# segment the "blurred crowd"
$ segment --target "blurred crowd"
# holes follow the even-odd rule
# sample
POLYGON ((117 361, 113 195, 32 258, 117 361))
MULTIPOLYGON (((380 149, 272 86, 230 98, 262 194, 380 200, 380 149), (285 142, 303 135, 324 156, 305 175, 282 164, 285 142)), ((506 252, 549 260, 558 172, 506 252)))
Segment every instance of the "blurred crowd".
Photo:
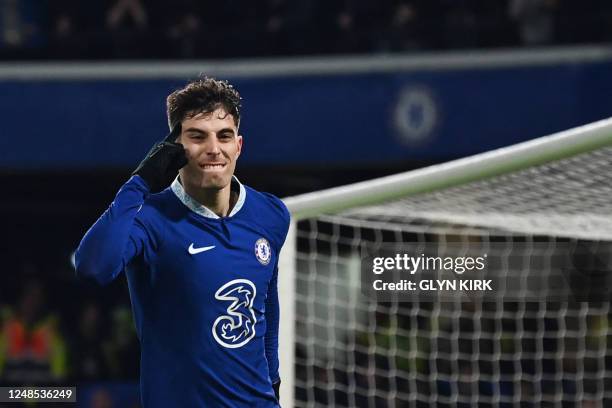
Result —
POLYGON ((605 0, 487 0, 263 0, 259 1, 229 0, 214 2, 207 0, 104 0, 89 2, 74 0, 0 0, 0 59, 58 59, 221 58, 339 53, 375 53, 449 49, 605 42, 612 40, 612 2, 605 0))
MULTIPOLYGON (((82 286, 54 291, 55 296, 50 293, 57 282, 46 282, 40 276, 30 275, 19 283, 20 288, 12 302, 9 296, 3 296, 3 303, 0 307, 0 384, 23 385, 83 384, 101 381, 136 380, 138 376, 139 349, 129 305, 122 300, 109 302, 84 293, 82 286), (65 294, 81 292, 83 299, 65 294)), ((111 296, 111 299, 124 299, 123 290, 117 290, 120 296, 111 296)), ((112 289, 104 295, 113 293, 112 289)))

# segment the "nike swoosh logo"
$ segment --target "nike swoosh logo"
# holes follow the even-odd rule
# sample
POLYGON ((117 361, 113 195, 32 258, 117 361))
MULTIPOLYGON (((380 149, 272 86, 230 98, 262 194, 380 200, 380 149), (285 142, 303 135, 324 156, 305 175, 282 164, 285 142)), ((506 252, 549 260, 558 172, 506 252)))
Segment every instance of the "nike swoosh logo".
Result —
POLYGON ((194 254, 198 254, 202 252, 208 251, 215 248, 215 246, 208 246, 196 248, 194 246, 192 242, 188 249, 189 254, 194 255, 194 254))

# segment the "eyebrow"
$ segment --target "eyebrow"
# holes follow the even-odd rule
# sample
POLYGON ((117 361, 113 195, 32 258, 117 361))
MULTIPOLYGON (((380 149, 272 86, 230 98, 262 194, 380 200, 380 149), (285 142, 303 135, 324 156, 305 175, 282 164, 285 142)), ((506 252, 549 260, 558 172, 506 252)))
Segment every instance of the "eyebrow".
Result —
MULTIPOLYGON (((202 130, 198 128, 191 127, 184 130, 186 132, 193 132, 205 135, 208 134, 202 130)), ((218 134, 230 132, 233 134, 235 134, 236 133, 233 128, 228 128, 223 128, 216 132, 218 134)))

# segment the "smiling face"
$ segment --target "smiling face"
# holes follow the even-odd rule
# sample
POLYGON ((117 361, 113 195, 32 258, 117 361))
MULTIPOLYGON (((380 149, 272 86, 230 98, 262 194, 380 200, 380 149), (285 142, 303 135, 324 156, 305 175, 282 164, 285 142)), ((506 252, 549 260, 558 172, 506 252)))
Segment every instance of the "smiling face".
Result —
POLYGON ((197 114, 192 117, 188 116, 182 122, 181 136, 176 140, 184 146, 188 160, 188 164, 180 170, 180 177, 184 186, 196 190, 212 190, 216 191, 230 189, 231 180, 234 173, 237 159, 241 153, 242 143, 242 136, 238 135, 238 129, 232 115, 227 113, 222 107, 210 112, 197 114))

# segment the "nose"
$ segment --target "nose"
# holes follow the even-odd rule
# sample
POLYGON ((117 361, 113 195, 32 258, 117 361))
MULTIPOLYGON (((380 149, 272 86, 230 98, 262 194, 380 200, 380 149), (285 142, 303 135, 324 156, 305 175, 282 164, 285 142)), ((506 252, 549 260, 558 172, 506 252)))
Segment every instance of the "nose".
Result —
POLYGON ((209 138, 206 145, 205 149, 205 153, 210 156, 216 156, 220 154, 221 152, 219 144, 216 138, 209 138))

